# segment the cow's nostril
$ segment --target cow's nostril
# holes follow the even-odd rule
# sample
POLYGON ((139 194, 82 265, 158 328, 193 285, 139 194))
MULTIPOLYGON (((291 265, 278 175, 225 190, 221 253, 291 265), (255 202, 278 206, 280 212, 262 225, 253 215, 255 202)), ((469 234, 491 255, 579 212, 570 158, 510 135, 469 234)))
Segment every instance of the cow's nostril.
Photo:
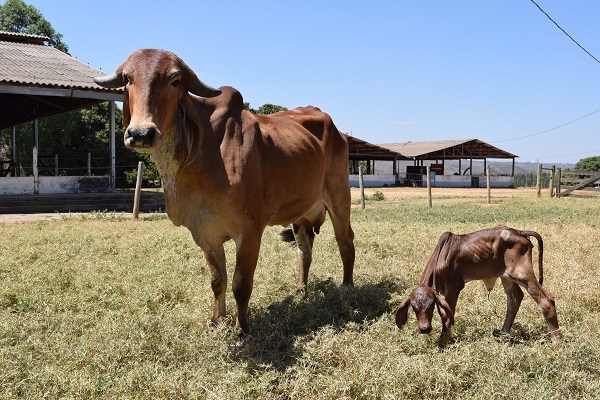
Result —
POLYGON ((141 128, 137 127, 131 127, 127 129, 127 137, 131 138, 135 142, 141 142, 147 144, 151 144, 154 140, 157 132, 156 128, 152 127, 145 127, 141 128))

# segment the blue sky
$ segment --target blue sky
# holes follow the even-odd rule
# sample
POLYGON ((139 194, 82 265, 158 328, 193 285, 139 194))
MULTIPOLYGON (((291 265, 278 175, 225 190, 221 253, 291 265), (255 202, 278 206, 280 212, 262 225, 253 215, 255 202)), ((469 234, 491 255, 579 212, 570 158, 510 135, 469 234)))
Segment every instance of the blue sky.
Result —
MULTIPOLYGON (((582 158, 600 155, 600 65, 559 30, 530 0, 398 1, 216 1, 25 0, 39 9, 63 38, 73 56, 108 73, 113 71, 130 53, 139 48, 163 48, 179 54, 210 86, 235 86, 254 109, 267 102, 288 107, 315 105, 330 114, 340 130, 373 143, 477 138, 520 156, 519 160, 548 163, 575 162, 582 158)), ((600 0, 535 0, 562 27, 595 57, 600 59, 600 0)))

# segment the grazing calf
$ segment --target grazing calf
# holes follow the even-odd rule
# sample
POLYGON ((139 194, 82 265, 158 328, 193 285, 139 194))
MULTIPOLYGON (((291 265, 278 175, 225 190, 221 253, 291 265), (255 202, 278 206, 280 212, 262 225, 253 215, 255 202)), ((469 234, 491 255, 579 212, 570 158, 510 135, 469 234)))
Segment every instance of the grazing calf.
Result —
POLYGON ((561 338, 553 295, 542 287, 543 277, 543 239, 537 232, 517 230, 501 226, 462 235, 447 232, 442 235, 421 276, 419 285, 399 307, 396 313, 396 324, 401 330, 407 321, 409 306, 413 309, 417 318, 420 333, 430 333, 434 307, 436 305, 443 323, 442 334, 447 333, 454 323, 454 315, 459 294, 466 282, 474 280, 483 280, 488 291, 492 290, 497 279, 501 279, 507 298, 507 307, 505 319, 501 331, 507 334, 511 328, 523 297, 521 286, 526 289, 540 307, 543 315, 547 322, 552 340, 558 342, 561 338), (533 270, 531 236, 537 238, 539 250, 539 283, 533 270))

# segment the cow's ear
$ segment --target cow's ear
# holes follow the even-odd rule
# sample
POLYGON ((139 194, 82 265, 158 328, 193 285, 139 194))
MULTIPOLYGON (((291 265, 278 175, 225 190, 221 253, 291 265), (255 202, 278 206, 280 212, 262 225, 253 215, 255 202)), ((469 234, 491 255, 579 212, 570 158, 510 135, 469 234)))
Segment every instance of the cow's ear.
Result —
POLYGON ((450 329, 454 324, 454 316, 452 311, 449 305, 445 299, 441 294, 436 293, 435 296, 437 309, 439 314, 446 329, 450 329))
POLYGON ((396 324, 399 329, 402 329, 405 324, 406 324, 408 316, 408 313, 410 305, 410 297, 407 298, 407 299, 402 302, 396 312, 396 324))
POLYGON ((127 128, 130 122, 130 115, 129 104, 128 93, 127 88, 125 91, 123 103, 122 116, 122 124, 125 129, 127 128))

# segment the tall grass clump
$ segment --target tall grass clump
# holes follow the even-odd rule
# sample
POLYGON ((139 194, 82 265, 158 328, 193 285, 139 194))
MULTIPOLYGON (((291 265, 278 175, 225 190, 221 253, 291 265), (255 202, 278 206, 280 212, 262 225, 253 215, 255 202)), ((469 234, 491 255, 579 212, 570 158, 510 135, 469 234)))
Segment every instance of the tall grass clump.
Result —
MULTIPOLYGON (((26 223, 0 223, 0 399, 43 398, 105 399, 110 398, 153 399, 478 399, 598 398, 600 391, 600 296, 596 287, 600 277, 600 227, 598 199, 566 198, 558 199, 512 196, 489 205, 484 201, 458 202, 455 197, 438 198, 430 210, 423 197, 390 197, 386 191, 385 199, 368 203, 366 210, 353 209, 352 219, 356 248, 355 287, 340 287, 343 269, 329 220, 316 238, 307 295, 295 294, 295 248, 279 240, 279 227, 268 228, 264 233, 250 308, 251 334, 240 349, 229 347, 234 337, 235 301, 228 291, 228 320, 218 327, 211 327, 212 298, 209 275, 200 249, 196 247, 188 231, 161 217, 134 221, 101 213, 83 217, 26 223), (502 324, 506 300, 500 285, 489 296, 481 283, 468 283, 459 300, 452 340, 444 347, 438 347, 439 320, 436 316, 432 335, 417 335, 412 313, 405 329, 399 332, 394 323, 394 310, 416 284, 441 232, 463 233, 500 224, 541 232, 545 244, 544 284, 555 296, 564 342, 556 347, 546 341, 547 326, 534 302, 526 295, 510 335, 496 339, 491 332, 502 324)), ((233 274, 234 246, 226 243, 230 281, 233 274)))

